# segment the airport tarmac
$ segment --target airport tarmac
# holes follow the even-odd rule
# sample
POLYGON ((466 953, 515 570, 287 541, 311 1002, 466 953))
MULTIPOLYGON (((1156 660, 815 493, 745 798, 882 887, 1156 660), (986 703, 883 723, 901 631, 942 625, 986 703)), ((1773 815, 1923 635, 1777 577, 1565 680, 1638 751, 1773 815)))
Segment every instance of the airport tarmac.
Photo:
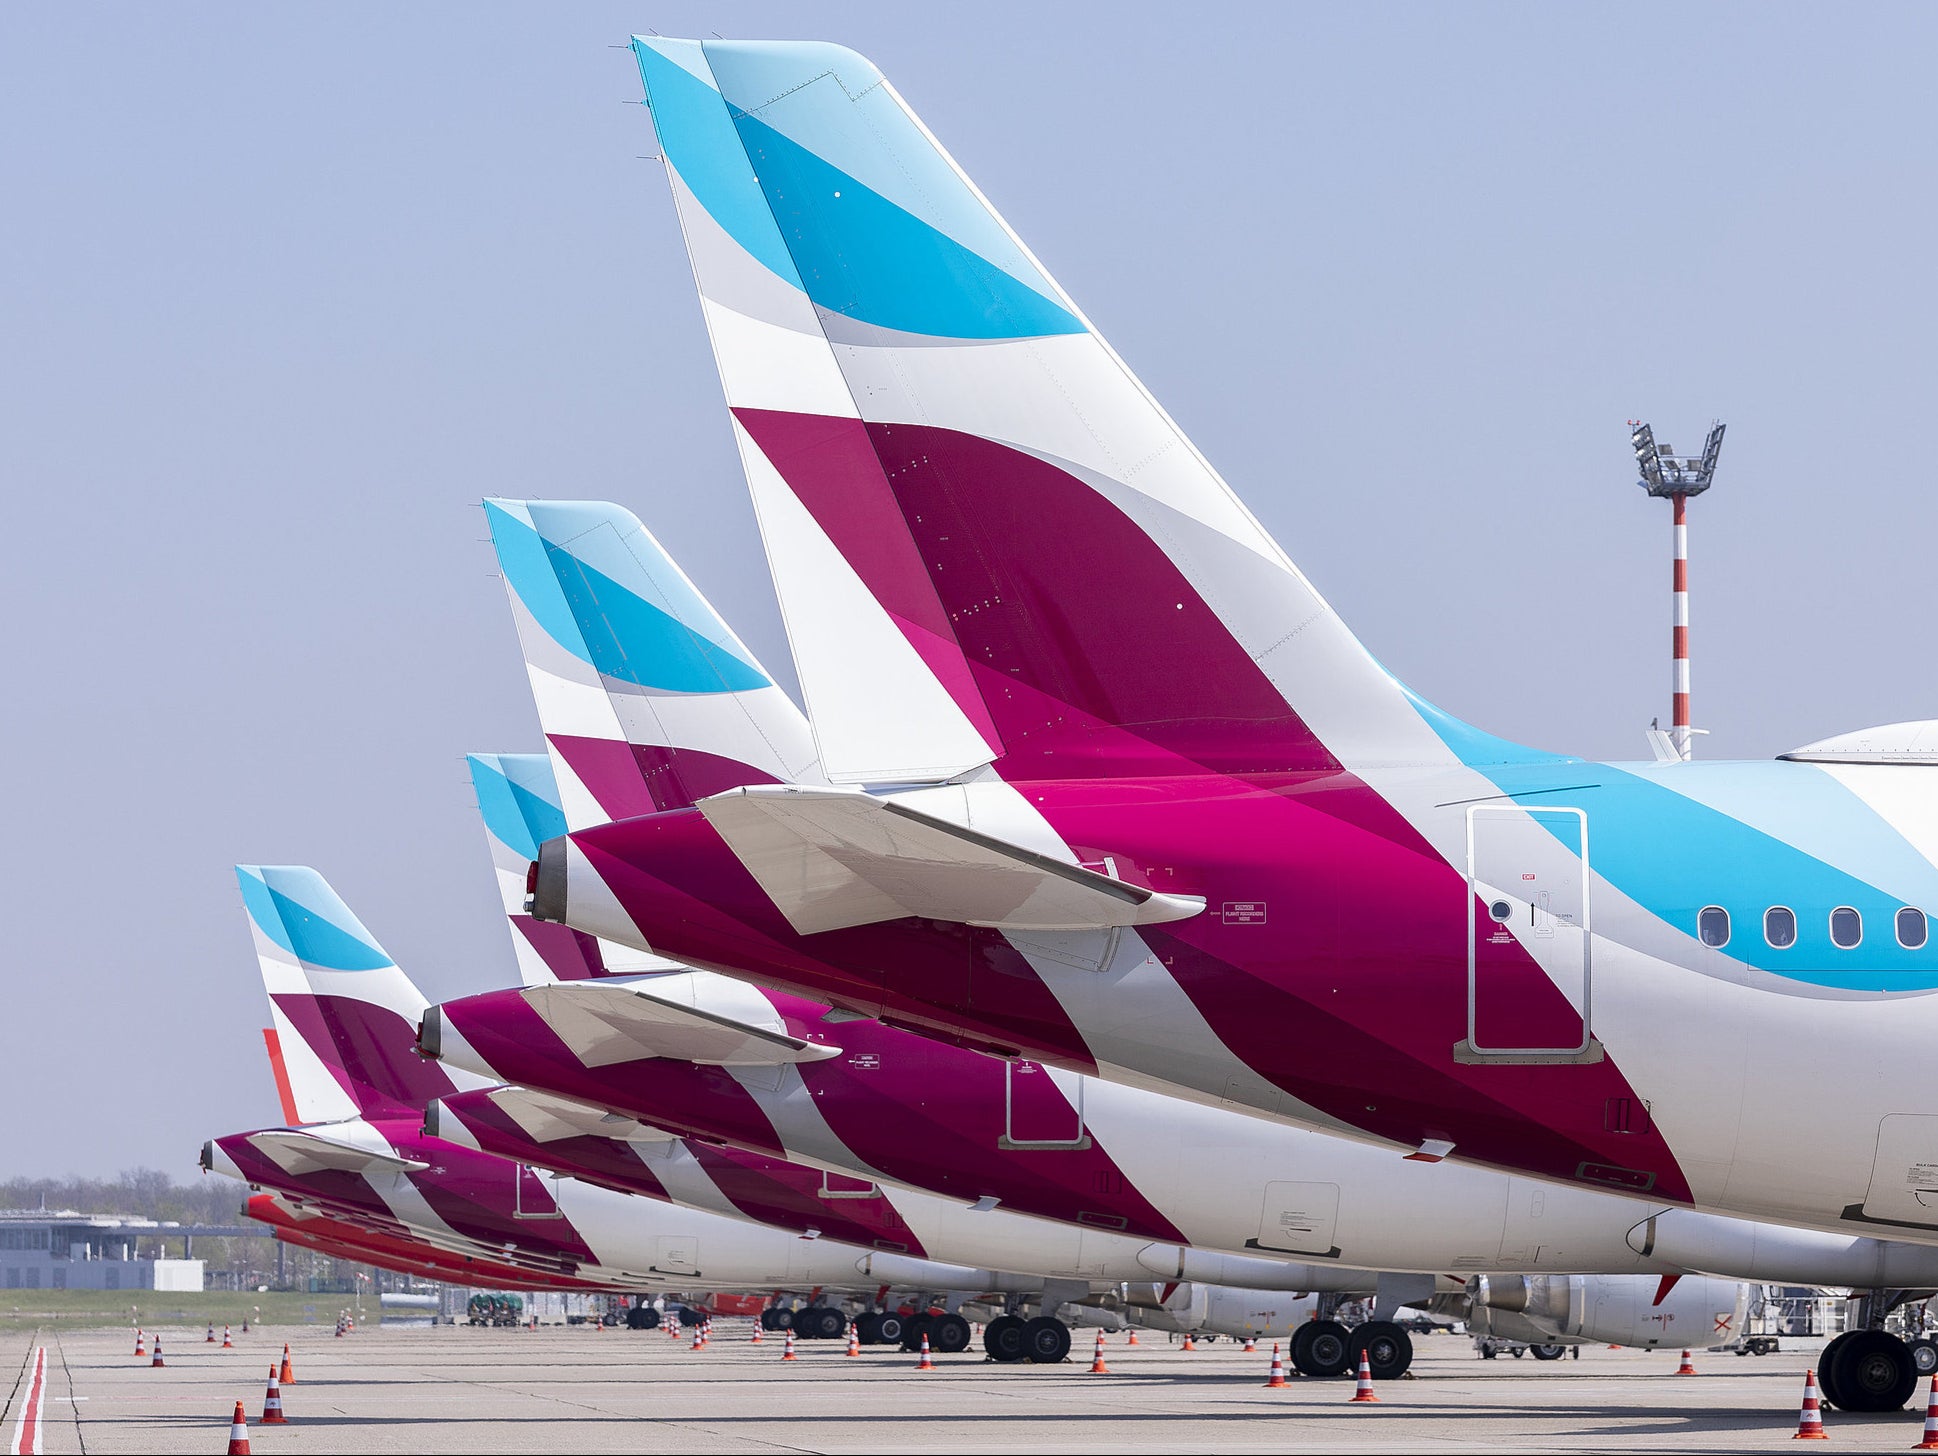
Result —
MULTIPOLYGON (((1092 1332, 1077 1332, 1081 1358, 1056 1367, 991 1365, 978 1357, 939 1358, 935 1374, 916 1373, 916 1356, 874 1348, 850 1360, 841 1341, 800 1341, 798 1361, 785 1364, 778 1336, 751 1346, 751 1320, 720 1320, 705 1352, 657 1332, 362 1327, 343 1339, 318 1326, 256 1328, 228 1352, 204 1342, 204 1329, 164 1329, 165 1369, 135 1360, 133 1330, 9 1332, 0 1373, 8 1453, 21 1449, 15 1426, 33 1388, 34 1348, 46 1349, 40 1450, 51 1453, 223 1452, 235 1399, 244 1400, 253 1452, 545 1452, 1154 1451, 1743 1451, 1790 1446, 1810 1350, 1758 1358, 1699 1352, 1697 1377, 1676 1377, 1676 1354, 1586 1349, 1580 1361, 1479 1360, 1467 1339, 1444 1336, 1419 1339, 1416 1377, 1380 1387, 1378 1405, 1352 1405, 1353 1381, 1294 1379, 1288 1389, 1266 1389, 1270 1344, 1249 1355, 1224 1339, 1187 1353, 1146 1332, 1132 1349, 1121 1334, 1107 1337, 1108 1376, 1088 1374, 1092 1332), (289 1341, 297 1382, 282 1392, 291 1425, 258 1427, 268 1372, 289 1341)), ((1825 1415, 1835 1449, 1903 1451, 1919 1441, 1923 1407, 1886 1416, 1825 1415)))

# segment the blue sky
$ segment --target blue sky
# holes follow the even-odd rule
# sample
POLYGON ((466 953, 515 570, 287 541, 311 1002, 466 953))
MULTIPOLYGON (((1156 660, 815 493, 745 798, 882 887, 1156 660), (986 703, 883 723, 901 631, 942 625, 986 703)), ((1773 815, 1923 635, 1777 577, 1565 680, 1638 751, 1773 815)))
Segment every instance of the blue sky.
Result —
POLYGON ((770 667, 787 660, 662 173, 624 40, 631 30, 834 38, 869 53, 1379 657, 1425 696, 1499 734, 1591 756, 1640 756, 1642 725, 1667 709, 1667 510, 1634 487, 1623 422, 1637 413, 1690 449, 1714 416, 1731 424, 1718 486, 1692 510, 1696 714, 1708 756, 1763 757, 1844 727, 1938 714, 1929 680, 1935 502, 1923 434, 1934 378, 1932 8, 1901 6, 1257 6, 1195 12, 1141 5, 807 5, 182 7, 16 5, 0 10, 0 463, 10 528, 0 538, 8 821, 0 1172, 108 1172, 140 1161, 186 1175, 201 1139, 278 1116, 260 1051, 261 997, 231 863, 313 863, 434 998, 501 983, 512 974, 462 754, 531 749, 537 736, 478 501, 486 495, 608 496, 639 512, 770 667))

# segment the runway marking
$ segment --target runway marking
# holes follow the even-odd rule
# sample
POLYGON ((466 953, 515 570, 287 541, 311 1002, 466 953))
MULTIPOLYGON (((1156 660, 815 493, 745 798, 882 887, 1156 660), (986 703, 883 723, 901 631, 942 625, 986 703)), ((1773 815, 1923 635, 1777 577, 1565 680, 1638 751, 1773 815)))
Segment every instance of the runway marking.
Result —
POLYGON ((12 1456, 40 1456, 42 1449, 41 1420, 45 1379, 45 1347, 35 1347, 33 1354, 33 1372, 27 1394, 16 1421, 12 1440, 8 1449, 12 1456))

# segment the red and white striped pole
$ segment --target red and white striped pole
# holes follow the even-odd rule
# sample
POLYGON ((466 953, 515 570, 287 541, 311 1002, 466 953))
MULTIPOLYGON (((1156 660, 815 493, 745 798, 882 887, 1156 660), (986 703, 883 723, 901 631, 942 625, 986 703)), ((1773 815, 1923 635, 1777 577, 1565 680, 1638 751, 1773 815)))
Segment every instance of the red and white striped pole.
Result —
POLYGON ((1687 562, 1686 494, 1679 492, 1672 495, 1673 525, 1672 710, 1671 742, 1680 758, 1686 761, 1693 757, 1693 738, 1690 709, 1689 628, 1687 562))

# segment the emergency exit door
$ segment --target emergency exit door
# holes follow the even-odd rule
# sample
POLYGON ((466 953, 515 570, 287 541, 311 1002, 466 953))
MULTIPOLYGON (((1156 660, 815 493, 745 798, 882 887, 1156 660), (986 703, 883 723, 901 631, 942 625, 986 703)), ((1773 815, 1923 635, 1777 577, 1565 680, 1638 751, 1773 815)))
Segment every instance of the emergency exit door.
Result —
POLYGON ((1592 941, 1590 933, 1588 831, 1585 813, 1577 808, 1473 805, 1468 812, 1469 887, 1468 1028, 1455 1053, 1463 1061, 1542 1062, 1600 1060, 1601 1051, 1591 1027, 1592 941))

